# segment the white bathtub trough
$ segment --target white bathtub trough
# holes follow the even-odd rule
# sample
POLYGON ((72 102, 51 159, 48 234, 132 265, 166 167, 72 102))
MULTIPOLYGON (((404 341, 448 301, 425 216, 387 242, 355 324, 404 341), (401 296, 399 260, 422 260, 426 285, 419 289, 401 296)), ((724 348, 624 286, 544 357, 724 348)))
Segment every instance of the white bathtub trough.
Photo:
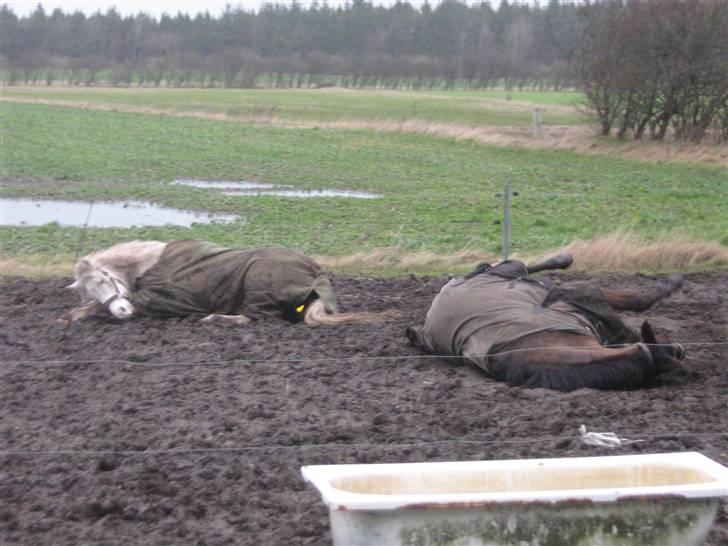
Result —
POLYGON ((716 514, 719 498, 728 496, 728 469, 697 452, 575 458, 431 463, 307 466, 302 468, 303 477, 317 487, 329 508, 334 546, 369 545, 536 546, 634 545, 686 546, 703 544, 716 514))

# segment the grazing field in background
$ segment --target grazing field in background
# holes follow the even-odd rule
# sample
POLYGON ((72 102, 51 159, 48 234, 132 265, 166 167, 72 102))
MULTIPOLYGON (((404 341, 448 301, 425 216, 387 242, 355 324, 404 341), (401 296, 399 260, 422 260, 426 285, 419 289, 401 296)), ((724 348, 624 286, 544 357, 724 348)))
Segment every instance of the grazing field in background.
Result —
POLYGON ((65 101, 81 106, 107 105, 118 108, 143 108, 178 113, 193 112, 212 115, 222 115, 233 118, 266 120, 272 118, 287 122, 380 121, 398 121, 412 120, 463 125, 470 127, 497 126, 529 126, 532 122, 532 108, 537 107, 545 109, 543 122, 552 125, 583 125, 589 120, 575 108, 583 102, 583 95, 573 92, 517 92, 495 91, 485 92, 461 91, 445 92, 341 90, 277 90, 161 89, 4 87, 3 93, 6 98, 16 100, 65 101))
MULTIPOLYGON (((569 152, 505 148, 443 137, 349 128, 315 128, 315 121, 415 120, 479 125, 529 125, 533 104, 548 105, 575 124, 585 122, 574 108, 580 97, 573 93, 513 93, 509 101, 503 93, 434 92, 157 90, 79 89, 30 89, 5 87, 2 105, 2 197, 26 196, 74 200, 142 200, 176 208, 238 214, 245 221, 229 224, 200 224, 190 227, 85 229, 57 226, 1 227, 3 259, 43 265, 129 239, 199 238, 236 246, 280 245, 318 256, 337 257, 339 267, 358 273, 387 273, 393 262, 372 259, 380 252, 442 256, 468 252, 470 265, 478 254, 497 256, 501 251, 502 188, 506 181, 519 193, 512 200, 511 251, 522 256, 535 256, 577 240, 590 240, 619 231, 634 237, 616 238, 612 246, 634 241, 646 244, 679 238, 690 248, 699 240, 725 256, 728 234, 728 172, 724 167, 689 164, 657 164, 569 152), (242 197, 169 184, 176 179, 252 181, 309 189, 355 190, 382 194, 381 199, 242 197), (240 123, 247 118, 266 116, 266 111, 279 120, 307 123, 299 127, 270 123, 240 123), (148 108, 151 113, 91 109, 89 104, 148 108), (157 115, 161 111, 210 113, 212 119, 157 115), (15 103, 13 99, 62 100, 65 106, 15 103), (240 115, 239 122, 213 119, 215 114, 240 115), (363 260, 346 262, 353 255, 365 256, 363 260)), ((445 272, 435 259, 389 271, 445 272)), ((721 265, 722 260, 705 259, 697 267, 721 265)))

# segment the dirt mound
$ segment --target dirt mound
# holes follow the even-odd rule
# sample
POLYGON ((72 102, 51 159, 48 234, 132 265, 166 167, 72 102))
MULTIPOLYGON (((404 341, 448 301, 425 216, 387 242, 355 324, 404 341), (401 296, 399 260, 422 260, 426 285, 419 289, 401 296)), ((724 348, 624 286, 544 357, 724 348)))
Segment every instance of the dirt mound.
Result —
MULTIPOLYGON (((299 467, 306 464, 358 463, 581 456, 695 450, 728 465, 728 436, 725 432, 725 409, 728 403, 728 347, 711 343, 725 341, 728 324, 726 299, 727 273, 689 275, 682 290, 642 315, 675 341, 687 342, 689 373, 664 375, 654 387, 634 392, 577 391, 569 393, 513 388, 487 381, 473 369, 425 357, 408 347, 403 328, 421 320, 444 279, 334 279, 342 311, 399 309, 404 317, 388 324, 313 328, 276 322, 259 322, 245 327, 221 324, 205 325, 190 319, 142 319, 121 323, 102 317, 66 327, 53 321, 77 303, 62 281, 7 280, 0 288, 0 350, 3 362, 0 389, 2 449, 0 460, 0 538, 4 544, 329 544, 328 512, 315 491, 301 481, 299 467), (584 446, 576 437, 581 423, 592 429, 639 437, 643 441, 611 450, 584 446)), ((728 512, 724 504, 708 540, 711 546, 728 543, 728 512)), ((642 276, 600 277, 605 285, 638 288, 654 281, 642 276)))

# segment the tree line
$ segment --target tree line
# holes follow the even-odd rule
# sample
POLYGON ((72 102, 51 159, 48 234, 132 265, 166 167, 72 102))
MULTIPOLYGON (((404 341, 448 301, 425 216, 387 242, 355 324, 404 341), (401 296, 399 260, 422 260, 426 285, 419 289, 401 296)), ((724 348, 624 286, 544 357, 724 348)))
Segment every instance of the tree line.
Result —
POLYGON ((268 4, 255 13, 228 6, 220 16, 178 14, 157 19, 142 13, 123 17, 115 9, 87 16, 80 12, 65 13, 58 8, 48 14, 40 4, 29 16, 18 18, 6 4, 1 9, 3 42, 2 53, 6 81, 39 84, 61 81, 69 85, 95 85, 101 79, 113 85, 236 87, 240 88, 257 86, 290 87, 337 85, 352 87, 423 88, 466 86, 474 89, 504 84, 508 88, 531 86, 556 89, 575 84, 567 60, 575 45, 575 6, 552 0, 542 7, 502 0, 495 10, 488 2, 472 5, 452 0, 414 7, 406 0, 387 7, 360 0, 342 6, 314 5, 305 9, 297 3, 268 4))
POLYGON ((332 85, 362 88, 413 89, 455 88, 560 89, 577 87, 585 92, 589 110, 607 136, 662 139, 669 133, 699 143, 707 133, 728 142, 728 0, 583 0, 579 2, 554 0, 534 4, 502 0, 497 5, 449 0, 415 6, 403 0, 386 7, 363 0, 354 0, 343 6, 331 7, 324 3, 304 8, 299 3, 267 4, 256 12, 228 6, 220 16, 176 14, 155 18, 143 13, 123 17, 114 9, 89 15, 57 9, 48 14, 40 3, 30 15, 20 18, 6 5, 0 6, 0 72, 5 83, 87 85, 197 87, 320 87, 332 85))

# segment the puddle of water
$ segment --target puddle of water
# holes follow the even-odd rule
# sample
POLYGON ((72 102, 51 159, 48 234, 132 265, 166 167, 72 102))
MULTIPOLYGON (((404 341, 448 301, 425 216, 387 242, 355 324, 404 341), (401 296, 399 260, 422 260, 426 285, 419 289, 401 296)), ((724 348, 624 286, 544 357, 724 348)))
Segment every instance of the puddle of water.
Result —
POLYGON ((278 185, 248 181, 214 181, 192 180, 174 180, 173 184, 209 189, 222 190, 231 190, 221 192, 225 195, 250 197, 249 196, 267 195, 305 198, 316 197, 337 197, 367 199, 374 199, 383 197, 379 194, 349 190, 301 190, 295 189, 290 186, 278 185))
POLYGON ((171 183, 173 184, 208 189, 231 189, 244 190, 271 189, 276 186, 272 184, 247 181, 217 181, 189 180, 186 179, 182 180, 176 180, 171 183))
POLYGON ((223 194, 234 196, 250 196, 269 195, 289 197, 298 197, 302 198, 319 197, 343 197, 363 199, 376 199, 382 196, 377 194, 347 190, 289 190, 281 189, 279 190, 270 190, 252 191, 248 190, 234 191, 224 191, 223 194))
POLYGON ((132 201, 124 202, 95 202, 91 207, 89 202, 52 200, 14 199, 0 199, 0 225, 40 226, 55 222, 62 226, 83 227, 88 217, 88 226, 97 228, 120 227, 162 226, 169 225, 188 227, 195 223, 230 222, 239 220, 239 216, 227 214, 214 214, 190 211, 158 206, 152 203, 132 201))

